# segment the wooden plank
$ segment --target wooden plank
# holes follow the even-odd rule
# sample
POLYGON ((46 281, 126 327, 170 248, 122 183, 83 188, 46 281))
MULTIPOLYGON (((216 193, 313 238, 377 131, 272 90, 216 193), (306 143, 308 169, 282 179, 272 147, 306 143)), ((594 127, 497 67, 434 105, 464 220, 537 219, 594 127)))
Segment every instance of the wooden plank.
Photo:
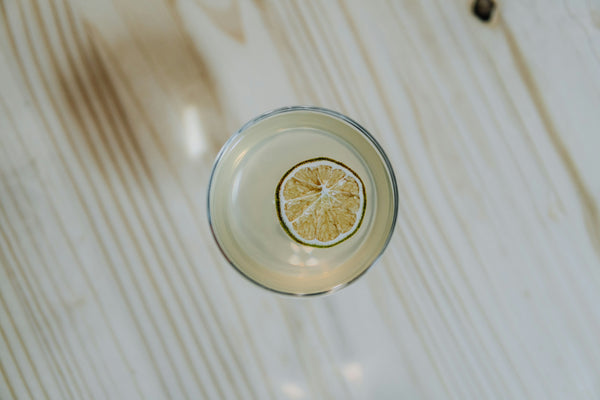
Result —
POLYGON ((29 0, 0 3, 0 398, 273 398, 600 398, 600 213, 600 135, 600 4, 587 0, 540 2, 502 1, 493 24, 482 23, 471 14, 468 1, 231 1, 222 4, 206 0, 84 2, 29 0), (382 260, 360 281, 336 295, 305 300, 277 296, 252 286, 226 264, 211 238, 205 211, 206 191, 212 160, 231 132, 258 113, 289 104, 312 104, 339 110, 363 123, 385 147, 396 171, 401 202, 396 232, 382 260))

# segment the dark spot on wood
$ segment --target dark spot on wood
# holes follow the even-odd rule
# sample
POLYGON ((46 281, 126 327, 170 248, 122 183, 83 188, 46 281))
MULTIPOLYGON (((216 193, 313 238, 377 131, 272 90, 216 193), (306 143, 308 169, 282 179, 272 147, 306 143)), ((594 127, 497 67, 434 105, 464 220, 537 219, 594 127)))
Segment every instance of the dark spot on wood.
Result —
POLYGON ((497 8, 496 0, 474 0, 472 6, 472 11, 475 16, 483 22, 490 22, 497 8))

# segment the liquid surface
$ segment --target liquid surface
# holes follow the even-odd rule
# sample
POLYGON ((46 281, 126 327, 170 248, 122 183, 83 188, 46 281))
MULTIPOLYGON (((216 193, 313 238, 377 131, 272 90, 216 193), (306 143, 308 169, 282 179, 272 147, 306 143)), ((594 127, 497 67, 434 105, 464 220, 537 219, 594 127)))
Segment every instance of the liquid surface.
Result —
MULTIPOLYGON (((255 254, 261 263, 274 264, 285 264, 329 267, 351 257, 353 252, 349 242, 344 247, 321 249, 301 245, 291 239, 280 225, 277 214, 274 194, 281 177, 292 166, 303 160, 321 156, 326 156, 339 160, 343 160, 360 175, 366 177, 365 188, 368 198, 376 198, 370 182, 368 169, 364 166, 362 161, 351 148, 346 147, 345 143, 325 132, 305 129, 301 130, 294 129, 283 132, 272 138, 255 144, 250 143, 240 151, 246 155, 238 168, 230 171, 233 187, 228 202, 233 212, 233 230, 239 233, 239 239, 235 245, 245 247, 248 252, 255 254), (289 155, 291 148, 294 155, 289 155)), ((369 228, 370 216, 375 212, 370 201, 365 212, 362 232, 357 232, 355 240, 360 240, 369 228)))

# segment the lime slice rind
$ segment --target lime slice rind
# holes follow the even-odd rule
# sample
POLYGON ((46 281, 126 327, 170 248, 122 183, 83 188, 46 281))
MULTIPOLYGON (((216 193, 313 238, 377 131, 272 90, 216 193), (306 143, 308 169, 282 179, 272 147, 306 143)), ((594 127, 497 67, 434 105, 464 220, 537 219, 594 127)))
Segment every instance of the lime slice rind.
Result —
MULTIPOLYGON (((360 227, 364 218, 366 206, 366 193, 364 184, 356 172, 342 163, 326 157, 319 157, 300 162, 287 171, 277 185, 275 196, 277 213, 280 224, 286 233, 295 241, 301 244, 313 247, 326 248, 334 246, 346 240, 355 234, 360 227), (345 192, 338 187, 349 181, 358 185, 358 196, 359 208, 351 213, 355 220, 351 227, 330 240, 324 241, 317 238, 308 239, 299 234, 294 227, 294 222, 300 218, 314 211, 314 207, 325 207, 323 201, 337 201, 330 199, 336 195, 326 196, 331 192, 343 196, 345 192), (284 198, 286 185, 290 179, 302 182, 296 174, 301 170, 311 169, 312 174, 316 173, 313 169, 322 166, 331 167, 331 171, 341 171, 345 175, 338 179, 328 188, 317 193, 318 200, 314 201, 315 192, 299 195, 290 199, 284 198), (286 205, 303 199, 313 200, 311 204, 292 220, 289 219, 285 209, 286 205)), ((330 202, 327 208, 319 215, 327 214, 330 222, 334 224, 339 221, 334 221, 332 214, 339 215, 340 210, 333 210, 330 202)), ((304 182, 302 186, 310 188, 316 187, 315 183, 304 182)))

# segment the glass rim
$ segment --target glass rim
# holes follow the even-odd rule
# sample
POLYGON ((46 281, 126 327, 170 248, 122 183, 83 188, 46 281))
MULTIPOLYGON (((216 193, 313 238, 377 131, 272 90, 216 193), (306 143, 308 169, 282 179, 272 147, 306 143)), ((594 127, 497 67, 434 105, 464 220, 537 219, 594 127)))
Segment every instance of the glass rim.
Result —
POLYGON ((377 263, 386 249, 394 232, 397 219, 398 207, 398 194, 396 178, 392 165, 384 150, 378 142, 362 125, 345 115, 333 110, 317 106, 298 105, 280 107, 258 115, 244 124, 223 144, 216 157, 211 170, 207 192, 207 212, 210 231, 217 246, 228 263, 245 278, 254 284, 271 292, 292 297, 306 297, 321 296, 334 293, 348 286, 356 281, 377 263), (218 239, 214 229, 211 211, 211 194, 215 172, 225 154, 233 142, 241 136, 251 127, 263 120, 272 116, 297 111, 309 111, 324 114, 342 121, 350 125, 369 140, 383 160, 391 182, 393 199, 393 213, 391 225, 385 241, 379 252, 370 264, 356 276, 329 289, 321 291, 308 293, 299 293, 280 290, 270 287, 244 273, 230 258, 225 251, 218 239))

